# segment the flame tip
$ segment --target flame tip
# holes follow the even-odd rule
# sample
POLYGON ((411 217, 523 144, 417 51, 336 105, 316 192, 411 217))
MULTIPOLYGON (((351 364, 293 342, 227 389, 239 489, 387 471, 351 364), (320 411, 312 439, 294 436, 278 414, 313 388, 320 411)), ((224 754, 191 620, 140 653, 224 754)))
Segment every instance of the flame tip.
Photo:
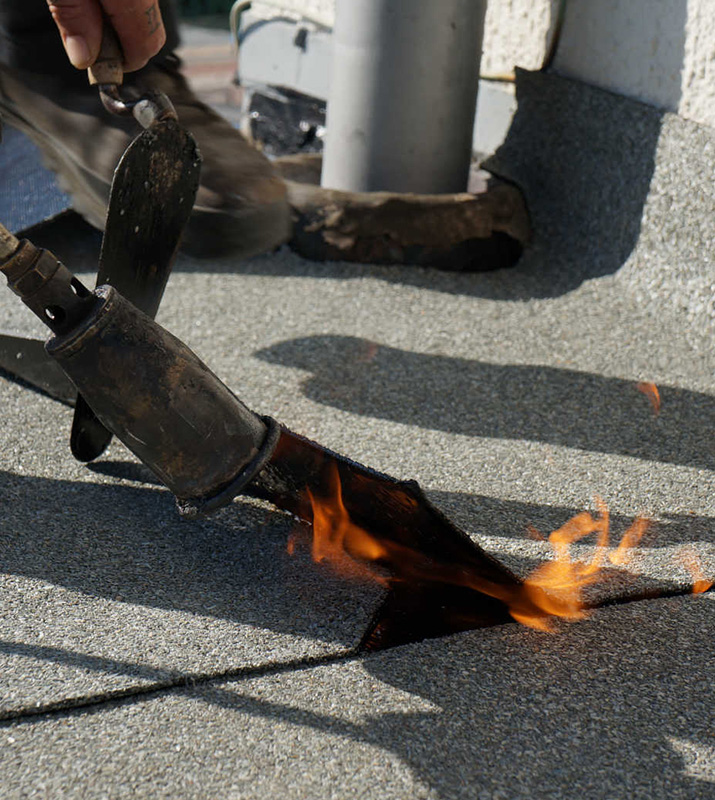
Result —
POLYGON ((658 388, 655 383, 643 381, 636 383, 636 389, 646 396, 650 402, 654 415, 658 417, 661 407, 661 400, 658 388))
MULTIPOLYGON (((595 513, 584 511, 575 515, 545 538, 531 525, 526 532, 550 543, 554 558, 537 567, 521 584, 495 583, 459 565, 436 563, 415 549, 371 533, 353 522, 343 501, 338 466, 333 463, 325 475, 326 494, 319 497, 309 489, 305 489, 313 511, 312 557, 316 563, 328 565, 345 577, 374 582, 386 586, 399 582, 413 582, 417 585, 442 583, 468 588, 505 603, 512 618, 521 624, 543 632, 556 632, 555 620, 578 621, 588 616, 583 590, 603 579, 605 563, 621 568, 628 564, 635 549, 651 526, 651 519, 636 516, 615 547, 609 546, 610 511, 604 500, 598 496, 594 497, 595 513), (596 536, 594 552, 589 561, 572 558, 571 547, 591 534, 596 536), (389 565, 393 574, 385 575, 382 565, 389 565)), ((684 549, 680 558, 692 574, 692 592, 699 593, 709 590, 714 583, 704 577, 696 552, 684 549)), ((295 549, 298 537, 293 537, 289 544, 289 553, 295 549)))

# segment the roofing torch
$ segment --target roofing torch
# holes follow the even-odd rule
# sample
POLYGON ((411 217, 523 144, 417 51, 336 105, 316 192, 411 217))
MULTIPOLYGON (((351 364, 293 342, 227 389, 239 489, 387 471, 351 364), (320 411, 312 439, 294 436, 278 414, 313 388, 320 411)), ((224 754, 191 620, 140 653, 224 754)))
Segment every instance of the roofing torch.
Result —
POLYGON ((370 469, 287 430, 272 419, 254 414, 187 346, 124 298, 116 289, 105 285, 90 292, 55 256, 13 236, 0 225, 0 268, 10 287, 53 333, 45 347, 48 355, 61 367, 105 427, 119 438, 175 494, 181 515, 193 516, 225 506, 242 492, 265 500, 311 524, 314 520, 312 497, 324 495, 337 477, 348 517, 383 545, 377 564, 391 575, 388 595, 364 637, 363 648, 373 650, 446 633, 507 622, 510 616, 506 598, 521 586, 518 578, 485 552, 429 502, 415 481, 400 481, 370 469))

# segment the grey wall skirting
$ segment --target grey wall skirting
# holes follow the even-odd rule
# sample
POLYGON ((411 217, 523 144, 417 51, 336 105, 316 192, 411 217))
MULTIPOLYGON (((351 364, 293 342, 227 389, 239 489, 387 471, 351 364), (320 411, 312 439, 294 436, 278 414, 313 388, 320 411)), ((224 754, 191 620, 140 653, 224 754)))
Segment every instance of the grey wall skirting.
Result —
POLYGON ((657 297, 672 296, 672 312, 682 317, 683 335, 689 335, 690 322, 697 316, 701 330, 704 317, 710 330, 715 331, 715 131, 641 103, 553 74, 517 71, 517 111, 505 141, 485 166, 491 171, 514 182, 525 192, 536 234, 518 269, 529 276, 520 289, 533 296, 551 297, 571 290, 587 279, 614 274, 632 292, 645 307, 657 297))

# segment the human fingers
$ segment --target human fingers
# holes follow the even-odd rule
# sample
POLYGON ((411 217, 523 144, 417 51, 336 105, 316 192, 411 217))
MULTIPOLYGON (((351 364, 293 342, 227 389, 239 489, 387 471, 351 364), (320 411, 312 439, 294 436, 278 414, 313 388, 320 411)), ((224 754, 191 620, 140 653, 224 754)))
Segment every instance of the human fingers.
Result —
POLYGON ((139 69, 145 65, 149 59, 159 51, 166 41, 166 36, 161 14, 157 0, 100 0, 103 10, 117 34, 124 54, 124 69, 128 72, 139 69))
POLYGON ((71 63, 79 69, 85 69, 91 65, 97 57, 100 49, 102 32, 102 10, 97 0, 47 0, 49 9, 58 28, 68 57, 71 63))
POLYGON ((70 62, 79 69, 85 69, 93 64, 99 53, 102 39, 103 13, 118 35, 124 56, 124 68, 127 72, 139 69, 154 55, 159 51, 165 42, 166 36, 157 0, 75 0, 47 0, 49 9, 58 28, 70 62))

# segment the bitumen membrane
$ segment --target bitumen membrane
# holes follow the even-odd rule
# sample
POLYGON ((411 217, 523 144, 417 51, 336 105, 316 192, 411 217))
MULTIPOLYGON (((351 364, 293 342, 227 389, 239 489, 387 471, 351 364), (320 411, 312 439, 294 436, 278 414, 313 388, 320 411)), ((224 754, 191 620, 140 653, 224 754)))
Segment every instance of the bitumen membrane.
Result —
POLYGON ((597 612, 591 619, 551 635, 509 625, 391 650, 372 657, 199 686, 97 706, 92 710, 31 719, 1 730, 7 792, 20 797, 30 787, 43 796, 102 796, 108 776, 123 776, 111 784, 113 797, 263 797, 508 798, 639 797, 710 798, 715 777, 712 731, 712 704, 713 594, 692 598, 642 603, 597 612))
MULTIPOLYGON (((202 521, 179 520, 171 497, 119 443, 89 468, 73 462, 67 443, 72 410, 7 379, 1 379, 0 551, 0 771, 6 797, 370 797, 481 798, 556 797, 706 798, 715 790, 713 593, 614 604, 548 635, 513 623, 363 656, 354 650, 384 593, 377 587, 345 582, 302 552, 286 552, 296 521, 266 504, 244 499, 202 521)), ((684 564, 695 552, 707 577, 715 578, 715 362, 712 336, 713 244, 712 132, 625 99, 553 76, 521 74, 517 88, 519 110, 511 133, 489 168, 522 186, 534 221, 535 239, 518 266, 492 273, 454 274, 425 269, 307 262, 286 249, 246 261, 178 259, 157 319, 198 353, 248 406, 339 452, 397 477, 418 480, 432 501, 489 552, 522 576, 551 555, 549 545, 529 534, 530 525, 546 534, 601 499, 609 507, 614 541, 640 514, 654 521, 626 571, 609 567, 603 584, 589 589, 592 601, 684 592, 693 580, 684 564), (660 413, 636 386, 644 381, 660 388, 660 413)), ((90 283, 99 239, 69 217, 33 234, 90 283)), ((40 335, 31 313, 7 290, 0 297, 5 329, 40 335)), ((587 540, 574 551, 586 559, 592 551, 587 540)))

